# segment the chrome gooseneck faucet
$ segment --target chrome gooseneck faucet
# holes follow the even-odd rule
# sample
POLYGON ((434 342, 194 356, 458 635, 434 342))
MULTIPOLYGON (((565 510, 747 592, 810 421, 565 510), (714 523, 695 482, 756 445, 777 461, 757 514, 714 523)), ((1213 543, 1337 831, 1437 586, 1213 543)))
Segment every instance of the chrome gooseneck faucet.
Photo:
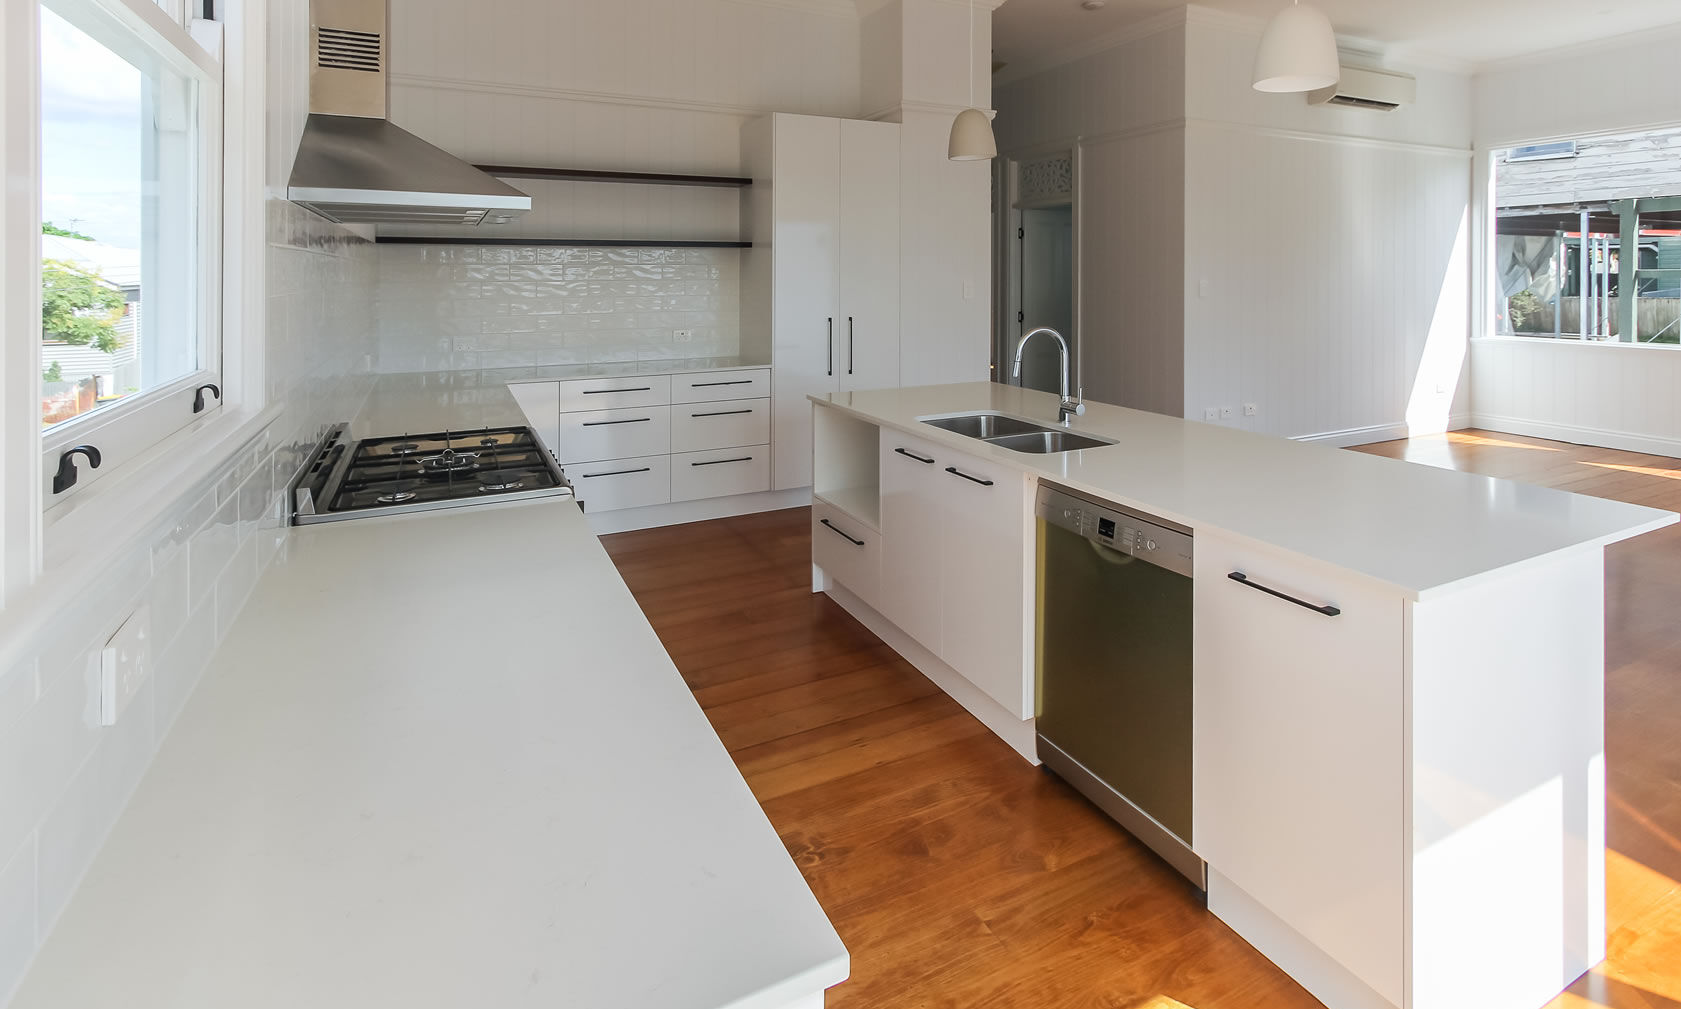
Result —
POLYGON ((1070 426, 1071 417, 1084 414, 1083 391, 1074 398, 1070 398, 1070 352, 1066 339, 1055 329, 1048 327, 1038 327, 1025 334, 1018 343, 1014 358, 1013 377, 1019 380, 1021 376, 1024 348, 1031 339, 1041 334, 1047 334, 1054 337, 1059 347, 1061 358, 1061 369, 1059 419, 1063 426, 1070 426))

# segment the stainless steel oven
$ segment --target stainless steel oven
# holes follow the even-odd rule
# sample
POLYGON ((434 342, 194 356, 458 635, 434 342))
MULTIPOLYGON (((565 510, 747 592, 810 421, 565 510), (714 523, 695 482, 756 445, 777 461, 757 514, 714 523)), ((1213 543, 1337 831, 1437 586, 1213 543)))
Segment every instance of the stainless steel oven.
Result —
POLYGON ((1044 482, 1038 492, 1038 655, 1037 752, 1044 765, 1070 783, 1197 885, 1206 889, 1206 865, 1192 852, 1192 534, 1184 527, 1044 482))

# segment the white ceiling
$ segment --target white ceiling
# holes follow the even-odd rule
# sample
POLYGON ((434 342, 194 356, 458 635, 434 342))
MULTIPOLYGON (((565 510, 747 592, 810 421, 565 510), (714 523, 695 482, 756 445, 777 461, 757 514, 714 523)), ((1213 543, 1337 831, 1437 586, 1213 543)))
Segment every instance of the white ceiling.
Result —
MULTIPOLYGON (((1681 22, 1681 3, 1676 0, 1313 0, 1331 19, 1340 36, 1376 43, 1400 57, 1444 60, 1473 67, 1510 58, 1681 22)), ((1083 11, 1078 0, 1006 0, 994 13, 994 60, 1021 65, 1053 59, 1055 54, 1105 35, 1123 33, 1127 27, 1180 6, 1170 0, 1109 0, 1101 11, 1083 11)), ((1200 0, 1199 5, 1225 13, 1259 20, 1267 17, 1289 0, 1200 0)))

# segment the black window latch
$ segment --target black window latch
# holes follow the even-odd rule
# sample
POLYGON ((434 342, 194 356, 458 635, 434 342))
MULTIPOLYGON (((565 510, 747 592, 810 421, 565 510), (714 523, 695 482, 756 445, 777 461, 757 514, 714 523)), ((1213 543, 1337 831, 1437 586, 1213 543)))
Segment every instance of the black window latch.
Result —
POLYGON ((57 472, 53 480, 53 493, 58 494, 77 484, 78 472, 74 464, 74 457, 79 454, 86 456, 90 467, 96 469, 101 465, 101 453, 94 445, 83 444, 69 449, 61 454, 57 472))

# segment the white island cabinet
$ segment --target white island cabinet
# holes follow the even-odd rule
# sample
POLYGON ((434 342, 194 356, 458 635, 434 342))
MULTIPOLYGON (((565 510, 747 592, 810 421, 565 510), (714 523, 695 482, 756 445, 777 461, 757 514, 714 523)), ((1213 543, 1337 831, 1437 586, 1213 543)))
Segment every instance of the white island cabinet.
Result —
POLYGON ((984 382, 815 396, 817 497, 870 517, 879 540, 866 599, 815 546, 816 582, 1028 758, 1034 754, 1034 490, 1041 479, 1193 530, 1193 849, 1207 864, 1208 908, 1332 1009, 1537 1009, 1605 956, 1603 546, 1674 523, 1673 513, 1279 439, 1095 403, 1071 426, 1112 445, 1031 456, 925 425, 926 418, 987 411, 1055 426, 1056 396, 984 382))

